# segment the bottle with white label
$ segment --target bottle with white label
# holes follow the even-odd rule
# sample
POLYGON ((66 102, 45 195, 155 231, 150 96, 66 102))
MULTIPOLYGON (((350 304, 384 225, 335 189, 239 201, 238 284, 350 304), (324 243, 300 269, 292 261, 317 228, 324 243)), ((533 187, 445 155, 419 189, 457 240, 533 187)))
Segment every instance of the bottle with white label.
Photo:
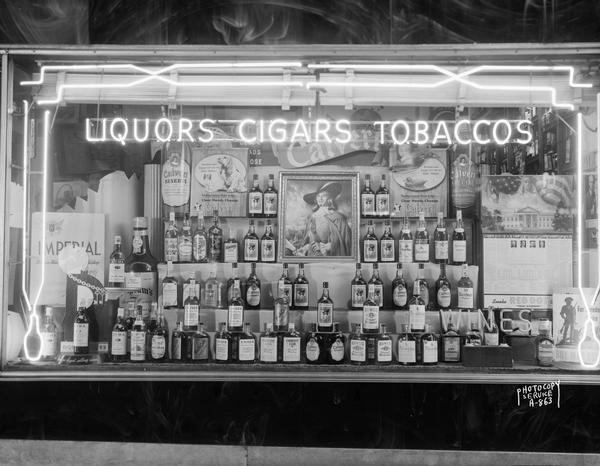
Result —
POLYGON ((378 239, 374 231, 373 221, 369 219, 367 228, 367 232, 363 239, 363 262, 374 263, 378 262, 379 259, 378 254, 378 239))
POLYGON ((451 305, 451 285, 450 281, 446 278, 446 263, 440 263, 440 274, 436 282, 436 299, 437 309, 446 311, 450 309, 451 305))
POLYGON ((270 220, 267 220, 264 234, 261 239, 260 244, 260 258, 261 262, 273 263, 276 259, 277 249, 277 243, 273 231, 273 227, 270 220))
POLYGON ((452 257, 454 265, 459 265, 463 264, 467 262, 466 254, 467 248, 467 243, 466 236, 463 223, 462 214, 462 210, 457 210, 456 215, 456 227, 454 230, 452 240, 452 257))
MULTIPOLYGON (((292 288, 293 290, 292 282, 289 278, 289 272, 287 263, 282 263, 282 274, 278 281, 278 289, 277 293, 278 297, 285 298, 290 308, 292 305, 292 288)), ((285 330, 287 331, 287 327, 285 330)))
MULTIPOLYGON (((426 310, 426 305, 421 295, 421 279, 418 275, 414 282, 413 289, 413 295, 409 303, 409 320, 411 332, 420 332, 424 331, 425 325, 426 310)), ((420 264, 419 272, 421 271, 422 264, 420 264)))
POLYGON ((361 264, 357 262, 355 276, 351 282, 351 308, 354 310, 358 310, 362 309, 365 300, 367 295, 367 284, 362 275, 361 264))
POLYGON ((184 215, 183 225, 178 237, 178 254, 180 262, 192 262, 193 255, 192 252, 192 241, 191 222, 189 214, 187 211, 184 215))
POLYGON ((293 283, 293 308, 297 310, 307 310, 309 301, 309 284, 308 280, 305 276, 304 269, 304 264, 299 264, 298 276, 296 278, 293 283))
POLYGON ((455 328, 450 316, 447 324, 446 331, 442 336, 442 362, 460 362, 461 358, 461 337, 455 328))
POLYGON ((485 326, 484 333, 484 344, 487 346, 499 346, 499 330, 495 318, 495 314, 494 309, 490 307, 488 310, 487 322, 485 326))
POLYGON ((393 308, 397 310, 406 310, 408 305, 408 289, 407 284, 403 277, 403 271, 402 262, 397 264, 396 276, 392 283, 392 298, 393 308))
POLYGON ((169 261, 167 264, 167 269, 165 277, 161 284, 161 291, 163 307, 165 309, 177 308, 178 304, 178 284, 177 280, 173 277, 173 264, 169 261))
POLYGON ((326 350, 328 357, 328 364, 342 364, 346 361, 345 352, 345 347, 346 339, 343 333, 342 333, 338 322, 333 322, 332 331, 327 337, 326 350))
POLYGON ((183 324, 186 331, 192 331, 196 330, 198 325, 199 319, 199 298, 194 294, 190 294, 186 299, 184 303, 184 320, 183 324))
POLYGON ((254 220, 249 220, 249 227, 248 231, 243 240, 243 258, 245 262, 258 262, 259 258, 259 239, 255 231, 254 220))
POLYGON ((269 173, 268 180, 268 184, 267 188, 264 192, 263 199, 264 197, 264 216, 268 218, 274 218, 277 216, 278 202, 278 193, 274 186, 274 175, 269 173))
POLYGON ((400 237, 398 244, 398 248, 399 262, 403 264, 408 264, 413 262, 414 252, 414 248, 413 237, 410 229, 410 225, 407 217, 405 215, 404 219, 400 237))
POLYGON ((323 362, 324 358, 324 341, 323 335, 317 332, 317 324, 313 322, 309 324, 309 329, 305 336, 304 345, 304 352, 307 364, 319 364, 323 362))
POLYGON ((146 325, 143 319, 142 310, 142 306, 137 306, 136 317, 131 333, 130 361, 135 362, 144 362, 146 359, 146 343, 147 332, 146 325))
POLYGON ((384 218, 390 216, 390 195, 389 190, 387 186, 386 179, 386 175, 382 173, 381 177, 380 186, 375 195, 375 211, 376 209, 375 215, 380 218, 384 218))
POLYGON ((244 301, 241 296, 240 287, 241 287, 239 278, 237 278, 233 286, 233 295, 228 307, 228 330, 231 332, 240 332, 243 330, 244 316, 244 301))
POLYGON ((246 281, 245 292, 246 300, 246 305, 248 309, 260 309, 261 305, 261 283, 257 275, 256 270, 256 263, 251 263, 251 271, 246 281))
POLYGON ((328 282, 323 282, 323 289, 321 298, 317 301, 317 327, 319 332, 331 332, 333 329, 333 311, 334 305, 329 295, 329 286, 328 282))
POLYGON ((370 175, 365 175, 365 184, 360 196, 361 204, 361 217, 365 218, 375 217, 375 194, 370 185, 370 175))
POLYGON ((114 362, 123 362, 127 360, 127 330, 124 319, 124 308, 120 307, 117 310, 117 320, 112 330, 111 337, 111 350, 110 348, 111 360, 114 362))
POLYGON ((391 223, 389 219, 385 219, 384 232, 379 242, 380 247, 379 256, 381 262, 394 262, 396 259, 396 242, 391 230, 391 223))
POLYGON ((378 264, 373 264, 373 271, 372 276, 368 283, 368 292, 373 300, 379 307, 383 307, 384 301, 384 291, 383 282, 380 277, 379 272, 379 268, 378 264))
POLYGON ((74 323, 73 344, 74 350, 74 354, 89 354, 89 334, 90 322, 86 313, 86 309, 85 302, 81 301, 74 323))
POLYGON ((448 235, 445 224, 444 219, 443 212, 438 212, 437 219, 437 224, 436 228, 434 232, 434 257, 436 263, 444 263, 444 264, 448 262, 448 235))
POLYGON ((195 276, 195 272, 190 272, 187 280, 183 283, 182 292, 182 302, 185 306, 185 302, 189 296, 195 296, 200 302, 200 284, 196 281, 195 276))
POLYGON ((276 363, 278 360, 278 338, 277 334, 273 330, 273 325, 270 323, 265 323, 265 331, 261 336, 259 340, 260 346, 260 362, 265 363, 276 363))
POLYGON ((175 212, 180 219, 185 212, 189 212, 190 189, 191 183, 190 163, 191 157, 191 146, 186 142, 168 141, 163 145, 162 152, 161 191, 163 203, 163 215, 165 218, 168 212, 175 212))
POLYGON ((229 232, 229 237, 223 244, 223 262, 228 263, 237 263, 239 260, 239 244, 236 238, 234 229, 230 227, 229 232))
POLYGON ((474 294, 473 283, 468 274, 468 265, 463 263, 462 270, 462 276, 459 280, 457 285, 458 299, 458 309, 474 309, 474 294))
POLYGON ((419 218, 416 232, 415 236, 414 249, 414 258, 415 262, 420 262, 424 263, 429 262, 430 258, 430 252, 429 235, 426 226, 424 212, 419 212, 419 218))
POLYGON ((398 363, 402 365, 416 365, 416 340, 413 334, 410 332, 408 324, 402 324, 400 333, 398 339, 398 363))
POLYGON ((438 364, 439 355, 438 354, 438 341, 436 335, 431 332, 431 324, 426 324, 424 333, 422 334, 420 339, 421 351, 420 350, 421 359, 420 363, 424 365, 434 365, 438 364))
POLYGON ((232 361, 232 338, 231 334, 227 330, 227 323, 223 322, 219 324, 219 331, 215 335, 215 361, 219 363, 228 363, 232 361))
POLYGON ((373 296, 374 288, 369 287, 367 298, 363 305, 363 312, 362 331, 365 333, 377 333, 379 329, 379 313, 380 307, 377 301, 375 301, 373 296))
POLYGON ((57 356, 59 339, 56 324, 54 323, 53 308, 49 306, 46 306, 43 324, 41 330, 41 351, 40 355, 42 360, 55 360, 57 356))
POLYGON ((351 364, 360 365, 364 365, 367 361, 366 348, 367 344, 366 337, 362 333, 362 328, 361 324, 352 324, 352 332, 349 338, 349 359, 351 364))
POLYGON ((162 308, 158 310, 158 315, 155 328, 149 332, 148 338, 150 339, 149 346, 150 346, 149 357, 150 361, 155 362, 164 362, 168 360, 168 337, 169 333, 162 308))
POLYGON ((114 238, 114 249, 109 260, 109 268, 108 287, 125 287, 125 256, 121 249, 121 236, 117 234, 114 238))
POLYGON ((179 259, 179 254, 178 241, 179 233, 176 224, 175 218, 175 214, 172 210, 169 215, 169 222, 165 231, 164 236, 164 253, 165 261, 177 262, 179 259))
POLYGON ((300 333, 295 330, 295 324, 290 322, 289 327, 289 331, 283 335, 282 340, 282 347, 281 354, 283 363, 299 363, 301 359, 301 338, 300 333))
POLYGON ((252 332, 250 323, 244 323, 244 332, 239 336, 238 343, 238 362, 247 364, 255 362, 256 358, 256 338, 252 332))
POLYGON ((387 332, 386 325, 382 323, 380 326, 379 335, 377 336, 376 347, 376 363, 382 365, 386 365, 391 364, 392 360, 392 340, 390 336, 387 332))
POLYGON ((203 263, 208 261, 208 235, 205 229, 204 222, 204 212, 200 208, 199 204, 196 204, 195 208, 197 220, 197 226, 192 237, 192 254, 194 262, 203 263))
POLYGON ((201 363, 209 361, 209 355, 210 339, 209 335, 205 332, 204 327, 204 323, 199 323, 196 332, 193 333, 190 338, 191 342, 191 349, 190 353, 192 361, 196 363, 201 363))
POLYGON ((259 178, 257 174, 253 175, 253 180, 252 187, 248 191, 248 217, 254 218, 258 217, 262 217, 263 213, 263 193, 259 186, 259 178))

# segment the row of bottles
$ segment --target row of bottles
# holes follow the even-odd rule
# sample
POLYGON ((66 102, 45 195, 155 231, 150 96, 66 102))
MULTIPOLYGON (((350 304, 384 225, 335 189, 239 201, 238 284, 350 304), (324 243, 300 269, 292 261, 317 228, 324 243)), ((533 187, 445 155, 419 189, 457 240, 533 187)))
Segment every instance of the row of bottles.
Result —
POLYGON ((268 182, 267 187, 264 191, 260 189, 259 177, 256 173, 253 177, 252 185, 248 192, 248 217, 254 218, 261 217, 274 218, 277 216, 278 202, 278 193, 274 186, 274 175, 270 174, 268 177, 268 182))
POLYGON ((361 217, 366 218, 384 218, 390 216, 390 192, 387 183, 386 176, 384 173, 381 177, 380 185, 376 193, 371 187, 371 179, 370 175, 365 175, 365 184, 360 196, 361 217))

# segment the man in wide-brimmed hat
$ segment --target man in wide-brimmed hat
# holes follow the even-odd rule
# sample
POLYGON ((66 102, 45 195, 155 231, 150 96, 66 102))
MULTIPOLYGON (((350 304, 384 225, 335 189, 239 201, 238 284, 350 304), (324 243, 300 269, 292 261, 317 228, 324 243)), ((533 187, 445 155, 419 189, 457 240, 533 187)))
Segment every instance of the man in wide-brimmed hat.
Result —
POLYGON ((565 305, 563 305, 560 312, 560 316, 563 320, 563 325, 560 331, 562 334, 562 338, 559 344, 575 343, 574 338, 575 312, 575 308, 572 304, 573 298, 569 297, 565 297, 565 305))

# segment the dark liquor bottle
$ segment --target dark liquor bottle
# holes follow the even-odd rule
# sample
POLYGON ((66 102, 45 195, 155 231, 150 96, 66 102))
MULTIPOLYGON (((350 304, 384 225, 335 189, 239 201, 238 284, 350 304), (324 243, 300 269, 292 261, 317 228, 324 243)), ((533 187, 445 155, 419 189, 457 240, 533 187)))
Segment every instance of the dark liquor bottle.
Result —
POLYGON ((131 299, 128 303, 126 315, 125 320, 125 325, 127 332, 126 351, 128 355, 130 354, 131 344, 131 333, 135 320, 135 299, 131 299))
POLYGON ((189 214, 187 211, 184 215, 183 225, 178 237, 178 253, 180 262, 192 262, 192 241, 191 222, 189 214))
POLYGON ((466 335, 465 343, 468 345, 477 346, 482 346, 482 337, 476 322, 471 322, 470 327, 470 331, 466 335))
POLYGON ((248 217, 254 218, 263 216, 263 193, 259 186, 259 177, 255 174, 253 177, 253 184, 248 193, 248 217))
POLYGON ((259 340, 260 344, 260 362, 265 363, 276 363, 278 360, 278 339, 277 334, 273 332, 273 325, 270 323, 265 323, 265 332, 261 336, 259 340))
POLYGON ((228 315, 227 319, 228 329, 231 332, 239 332, 243 330, 244 314, 244 301, 241 296, 240 287, 240 280, 236 279, 233 286, 233 295, 228 307, 228 315))
POLYGON ((416 364, 416 353, 417 355, 416 346, 416 340, 410 331, 408 324, 402 324, 400 333, 398 339, 398 360, 399 364, 404 365, 412 365, 416 364))
POLYGON ((90 322, 86 313, 85 303, 81 301, 74 323, 73 342, 74 354, 89 354, 89 334, 90 322))
POLYGON ((447 325, 447 330, 442 336, 442 362, 460 362, 461 358, 461 337, 455 328, 450 318, 447 325))
POLYGON ((227 330, 227 323, 223 322, 219 324, 219 331, 215 335, 215 361, 219 363, 228 363, 232 361, 232 338, 231 334, 227 330))
POLYGON ((376 205, 376 216, 382 218, 389 217, 390 213, 390 195, 389 190, 387 186, 386 179, 386 175, 382 173, 381 179, 380 186, 376 193, 375 197, 376 205))
POLYGON ((396 276, 392 283, 392 301, 394 309, 401 310, 406 310, 408 303, 408 288, 406 282, 403 277, 403 273, 402 262, 397 264, 396 276))
POLYGON ((404 264, 408 264, 413 262, 413 254, 414 248, 413 237, 410 229, 410 225, 407 217, 405 215, 398 246, 399 253, 399 262, 404 264))
POLYGON ((190 335, 191 343, 191 360, 196 363, 209 361, 209 353, 210 339, 209 335, 205 332, 204 327, 204 323, 199 323, 196 332, 190 335))
POLYGON ((258 262, 259 256, 259 239, 255 232, 254 220, 249 220, 249 228, 247 233, 244 238, 243 243, 243 258, 245 262, 258 262))
POLYGON ((131 337, 130 360, 133 362, 142 362, 146 360, 146 338, 147 334, 146 329, 146 325, 143 319, 141 306, 137 306, 136 317, 131 333, 131 337))
POLYGON ((117 311, 117 320, 112 330, 111 337, 111 360, 114 362, 123 362, 127 360, 127 330, 124 319, 124 308, 119 307, 117 311))
POLYGON ((186 331, 192 331, 196 330, 198 325, 199 319, 199 298, 194 294, 190 294, 186 299, 184 303, 184 320, 183 324, 186 331))
POLYGON ((169 261, 167 264, 167 269, 165 277, 162 282, 161 287, 162 300, 163 304, 163 308, 167 309, 176 308, 178 305, 178 284, 177 280, 173 277, 173 264, 169 261))
MULTIPOLYGON (((56 325, 53 316, 53 308, 49 306, 46 306, 43 324, 41 330, 41 359, 47 361, 56 359, 58 351, 58 343, 59 339, 56 325)), ((122 313, 122 308, 120 308, 122 313)))
POLYGON ((430 261, 430 254, 429 235, 426 226, 425 218, 423 212, 419 212, 419 218, 416 232, 415 236, 414 251, 414 258, 415 262, 421 262, 425 263, 430 261))
POLYGON ((383 283, 379 275, 379 268, 376 262, 373 266, 373 273, 371 278, 368 283, 368 292, 372 299, 379 307, 383 307, 384 301, 384 292, 383 283))
POLYGON ((164 236, 164 251, 165 261, 177 262, 179 257, 178 254, 178 238, 179 234, 178 230, 176 226, 175 214, 172 210, 169 215, 169 222, 166 229, 164 236))
POLYGON ((456 227, 454 230, 452 240, 452 250, 453 252, 452 257, 454 265, 460 265, 467 262, 466 256, 467 246, 466 236, 463 223, 462 214, 462 210, 457 210, 456 215, 456 227))
POLYGON ((192 237, 192 250, 194 262, 203 263, 208 261, 208 235, 204 226, 204 212, 200 209, 199 205, 196 205, 197 226, 192 237))
POLYGON ((366 349, 367 343, 366 338, 361 332, 362 328, 361 324, 352 324, 352 332, 349 338, 349 358, 351 364, 362 365, 366 364, 367 360, 366 349))
POLYGON ((550 335, 551 322, 547 319, 541 319, 539 323, 539 334, 536 338, 536 358, 538 365, 546 367, 553 365, 554 359, 554 343, 550 335))
POLYGON ((117 234, 114 238, 114 249, 109 260, 109 270, 108 287, 125 287, 125 256, 121 249, 121 236, 117 234))
POLYGON ((338 322, 333 322, 332 333, 328 334, 326 343, 327 349, 328 363, 333 364, 343 364, 345 361, 345 347, 346 339, 343 333, 340 329, 338 322))
POLYGON ((244 332, 239 336, 238 345, 238 360, 240 363, 244 363, 248 364, 256 362, 256 338, 252 332, 250 323, 244 323, 244 332))
POLYGON ((195 296, 200 302, 200 287, 199 283, 195 280, 195 272, 190 272, 188 279, 183 283, 182 296, 182 303, 184 306, 188 297, 195 296))
POLYGON ((309 330, 305 336, 304 347, 304 351, 307 364, 319 364, 323 363, 324 355, 324 348, 323 335, 317 332, 317 324, 312 322, 309 326, 309 330))
POLYGON ((375 216, 375 194, 370 185, 370 175, 365 175, 365 184, 360 196, 361 200, 361 214, 363 218, 369 218, 375 216))
MULTIPOLYGON (((422 297, 420 292, 421 288, 421 279, 418 275, 414 282, 413 291, 413 295, 409 303, 409 320, 411 332, 420 332, 424 331, 425 325, 425 312, 426 304, 422 297)), ((419 269, 421 271, 422 263, 419 269)))
POLYGON ((219 225, 218 210, 214 210, 213 215, 213 225, 209 228, 208 233, 208 262, 222 262, 223 236, 223 232, 219 225))
POLYGON ((154 302, 151 305, 151 311, 149 320, 147 323, 147 329, 150 333, 151 332, 156 328, 158 320, 158 303, 154 302))
POLYGON ((261 262, 265 262, 270 263, 275 262, 276 258, 277 245, 275 237, 273 232, 273 228, 270 220, 267 220, 264 234, 261 239, 260 244, 260 258, 261 262))
POLYGON ((278 193, 274 186, 274 174, 269 174, 268 180, 268 184, 267 188, 264 192, 264 216, 270 218, 274 218, 277 216, 278 202, 278 193))
POLYGON ((381 262, 393 262, 396 260, 395 243, 395 239, 392 234, 391 227, 391 223, 389 219, 386 219, 385 222, 384 232, 379 242, 380 248, 379 256, 381 262))
POLYGON ((239 244, 236 238, 235 231, 232 227, 229 230, 229 236, 228 240, 224 242, 223 249, 224 249, 223 256, 223 261, 226 263, 237 263, 239 260, 239 244))
POLYGON ((274 301, 273 321, 272 328, 274 330, 277 332, 287 332, 289 328, 289 302, 287 296, 284 294, 277 297, 274 301))
POLYGON ((358 310, 362 309, 367 293, 367 285, 366 281, 362 278, 361 264, 357 262, 356 267, 356 273, 351 283, 351 309, 358 310))
POLYGON ((363 305, 363 314, 362 331, 365 333, 377 333, 379 329, 379 313, 380 307, 377 300, 376 302, 373 296, 374 292, 374 288, 369 287, 367 298, 363 305))
POLYGON ((392 360, 392 340, 390 336, 387 332, 386 325, 382 323, 380 326, 379 334, 377 338, 376 363, 382 365, 386 365, 391 364, 392 360))
MULTIPOLYGON (((226 287, 227 295, 227 304, 229 305, 233 299, 235 291, 234 287, 237 284, 238 287, 242 287, 239 280, 238 268, 238 264, 233 262, 232 266, 231 277, 227 281, 226 287)), ((237 293, 242 296, 241 288, 238 288, 237 293)))
POLYGON ((292 306, 292 302, 293 288, 291 280, 289 278, 288 263, 283 263, 282 274, 278 281, 278 297, 285 298, 287 300, 288 306, 292 306))
POLYGON ((283 363, 299 363, 301 359, 301 338, 300 333, 295 330, 295 324, 290 322, 288 332, 282 336, 282 349, 281 354, 283 363))
POLYGON ((367 228, 367 232, 363 239, 363 262, 375 263, 379 261, 378 254, 378 239, 374 231, 373 221, 369 219, 367 228))
POLYGON ((488 311, 487 322, 485 326, 484 333, 484 344, 487 346, 499 346, 499 330, 495 320, 495 316, 494 309, 490 307, 488 311))
POLYGON ((171 360, 176 361, 181 361, 185 359, 185 341, 186 335, 182 328, 182 322, 177 322, 176 327, 172 334, 171 343, 171 360))
POLYGON ((436 335, 431 332, 431 324, 426 324, 424 332, 420 339, 421 349, 420 353, 422 357, 421 364, 426 365, 434 365, 438 364, 438 341, 436 335))
POLYGON ((438 212, 437 219, 437 224, 436 228, 434 232, 434 252, 435 262, 444 264, 448 262, 448 235, 445 224, 443 214, 442 212, 438 212))
POLYGON ((299 264, 299 268, 298 275, 293 283, 293 308, 297 310, 307 310, 309 305, 309 284, 308 280, 305 276, 304 269, 304 264, 299 264))
POLYGON ((246 300, 246 304, 248 309, 260 309, 261 303, 261 283, 256 273, 256 264, 252 262, 251 267, 251 272, 246 282, 245 292, 246 300))
POLYGON ((457 286, 458 296, 458 309, 474 309, 474 298, 473 283, 469 277, 468 272, 468 265, 463 263, 462 270, 462 276, 458 282, 457 286))
POLYGON ((162 308, 158 312, 158 317, 156 327, 149 333, 150 345, 150 361, 155 362, 163 362, 168 360, 168 339, 169 333, 162 308))
POLYGON ((333 311, 334 305, 329 295, 329 286, 328 282, 323 282, 323 289, 321 298, 317 301, 317 327, 319 332, 331 332, 333 328, 333 311))
POLYGON ((449 281, 446 276, 446 264, 442 262, 440 265, 440 274, 436 282, 436 303, 439 310, 446 310, 450 309, 451 305, 451 285, 449 281))

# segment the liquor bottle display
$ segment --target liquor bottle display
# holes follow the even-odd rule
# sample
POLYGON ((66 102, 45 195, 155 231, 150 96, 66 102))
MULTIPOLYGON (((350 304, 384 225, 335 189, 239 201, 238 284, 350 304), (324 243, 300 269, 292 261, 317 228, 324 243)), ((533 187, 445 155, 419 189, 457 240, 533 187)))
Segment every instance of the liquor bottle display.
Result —
POLYGON ((173 265, 171 261, 168 261, 166 275, 161 284, 161 291, 163 306, 165 309, 176 308, 178 305, 178 284, 176 280, 173 275, 173 265))
POLYGON ((469 276, 468 271, 468 265, 463 263, 462 268, 462 276, 458 282, 457 286, 458 296, 458 309, 474 309, 474 294, 473 283, 469 276))
POLYGON ((398 363, 402 365, 414 365, 417 361, 417 355, 416 340, 410 331, 408 324, 402 324, 397 344, 398 346, 398 363))
POLYGON ((178 239, 179 233, 175 221, 175 212, 171 211, 169 215, 169 222, 166 229, 164 236, 164 255, 165 261, 177 262, 179 260, 178 239))
POLYGON ((176 361, 183 361, 185 358, 185 348, 187 343, 186 339, 186 335, 183 330, 183 326, 182 322, 177 322, 176 327, 172 334, 171 339, 171 360, 176 361))
POLYGON ((379 328, 379 315, 380 307, 377 301, 375 301, 374 296, 375 288, 369 287, 367 298, 363 305, 363 311, 362 328, 363 332, 368 333, 376 333, 379 328))
POLYGON ((346 338, 339 328, 339 323, 335 321, 332 325, 332 331, 328 335, 326 345, 326 351, 328 358, 328 362, 331 364, 343 364, 345 361, 345 346, 346 338))
POLYGON ((274 218, 277 216, 278 202, 278 193, 274 186, 274 175, 269 173, 267 188, 264 192, 263 196, 264 206, 264 216, 268 218, 274 218))
POLYGON ((362 324, 352 324, 353 328, 351 334, 349 338, 349 361, 351 364, 362 365, 366 364, 367 360, 367 348, 366 350, 367 341, 366 337, 362 333, 362 324))
POLYGON ((451 306, 451 285, 449 281, 446 276, 446 267, 445 263, 440 263, 440 274, 436 282, 436 304, 438 309, 443 310, 448 310, 451 306))
POLYGON ((383 307, 384 297, 384 291, 383 282, 380 277, 379 272, 379 268, 378 264, 373 264, 373 269, 372 276, 367 285, 368 287, 368 292, 372 299, 379 307, 383 307))
POLYGON ((233 288, 232 298, 228 306, 227 323, 227 327, 230 332, 237 332, 242 331, 244 319, 244 301, 241 295, 239 279, 235 279, 235 282, 233 288))
POLYGON ((264 333, 260 336, 259 340, 260 352, 260 362, 265 363, 276 363, 278 360, 278 339, 277 335, 273 330, 273 323, 266 323, 264 333))
POLYGON ((89 338, 90 322, 86 313, 86 309, 85 302, 81 302, 79 306, 76 318, 74 322, 73 341, 74 354, 89 354, 89 338))
POLYGON ((282 343, 281 356, 281 362, 286 363, 300 363, 301 359, 301 338, 300 333, 295 330, 295 324, 290 322, 288 332, 284 334, 281 339, 282 343))
POLYGON ((121 249, 121 236, 117 234, 114 238, 114 248, 109 260, 109 266, 108 287, 125 287, 125 256, 121 249))
MULTIPOLYGON (((421 295, 421 280, 418 276, 414 281, 413 290, 413 294, 411 299, 409 302, 409 319, 410 327, 412 332, 419 332, 424 331, 425 326, 426 308, 426 304, 421 295)), ((422 264, 420 264, 419 271, 422 271, 422 264)))
POLYGON ((370 175, 365 175, 364 181, 365 183, 360 195, 361 215, 364 218, 375 217, 375 192, 371 188, 370 181, 371 183, 370 175))
POLYGON ((189 206, 191 182, 191 172, 190 168, 191 148, 187 142, 167 141, 162 148, 161 190, 163 205, 163 215, 165 216, 171 212, 181 217, 185 212, 189 212, 189 206))
POLYGON ((218 280, 216 267, 213 266, 213 268, 211 268, 209 277, 206 281, 204 287, 204 292, 202 293, 204 297, 204 306, 210 309, 223 308, 224 306, 222 292, 222 283, 218 280))
POLYGON ((246 293, 246 297, 245 299, 248 309, 260 309, 261 305, 261 283, 257 275, 256 270, 256 263, 251 263, 251 271, 246 283, 245 289, 246 293))
POLYGON ((261 217, 263 213, 263 193, 259 186, 259 177, 255 174, 253 177, 252 187, 248 190, 248 217, 261 217))
POLYGON ((215 348, 214 352, 215 356, 215 361, 221 363, 228 363, 232 361, 232 338, 231 334, 227 330, 227 323, 223 322, 219 324, 219 331, 215 335, 215 348))
POLYGON ((311 323, 306 333, 304 345, 304 351, 306 362, 309 364, 319 364, 323 363, 324 357, 323 358, 324 350, 324 341, 323 335, 317 332, 317 323, 311 323))
POLYGON ((184 302, 184 319, 183 323, 185 331, 191 331, 196 329, 198 324, 199 318, 199 308, 200 308, 198 295, 197 297, 195 293, 190 293, 184 302))
POLYGON ((192 262, 192 241, 191 222, 189 214, 187 211, 184 215, 183 225, 178 237, 178 256, 180 262, 192 262))
POLYGON ((456 330, 452 321, 451 315, 448 320, 446 332, 441 336, 442 344, 441 357, 443 362, 459 362, 461 359, 461 338, 459 334, 456 330))
POLYGON ((421 349, 420 353, 422 358, 419 362, 424 365, 433 365, 438 364, 439 357, 438 352, 438 340, 435 334, 432 333, 430 324, 425 324, 424 332, 421 336, 420 341, 421 349))
POLYGON ((142 362, 146 360, 146 338, 147 334, 146 329, 146 325, 143 319, 142 310, 142 306, 137 306, 136 313, 136 318, 131 331, 131 337, 130 360, 133 362, 142 362))
POLYGON ((199 263, 203 263, 208 261, 208 235, 205 229, 204 222, 204 213, 197 204, 195 208, 197 220, 197 225, 192 237, 192 251, 193 261, 199 263))
POLYGON ((204 323, 198 323, 197 330, 189 337, 190 341, 189 345, 190 347, 189 353, 192 361, 196 363, 207 362, 209 361, 210 336, 204 331, 204 323))
POLYGON ((293 287, 292 282, 289 278, 289 272, 287 263, 283 263, 282 268, 282 274, 278 281, 277 291, 278 297, 286 299, 288 306, 292 306, 293 287))
POLYGON ((430 254, 429 235, 427 231, 426 226, 425 217, 423 212, 419 212, 419 217, 418 224, 415 236, 414 247, 414 262, 421 262, 425 263, 430 261, 430 254))
POLYGON ((251 329, 250 323, 244 323, 244 332, 239 336, 238 341, 238 353, 237 358, 238 362, 243 363, 254 363, 256 359, 256 338, 252 332, 251 329))
POLYGON ((53 308, 49 306, 46 306, 45 310, 43 323, 41 327, 41 348, 40 355, 42 360, 52 360, 56 359, 58 352, 59 336, 57 331, 57 327, 54 321, 53 308))
POLYGON ((392 234, 391 223, 389 219, 386 219, 384 228, 384 232, 379 242, 380 247, 379 256, 381 262, 394 262, 396 259, 396 245, 394 236, 392 234))
POLYGON ((150 349, 149 356, 149 360, 153 362, 164 362, 168 360, 168 341, 169 335, 167 326, 163 311, 161 308, 158 312, 157 322, 155 328, 150 331, 148 337, 150 341, 149 343, 150 349))

